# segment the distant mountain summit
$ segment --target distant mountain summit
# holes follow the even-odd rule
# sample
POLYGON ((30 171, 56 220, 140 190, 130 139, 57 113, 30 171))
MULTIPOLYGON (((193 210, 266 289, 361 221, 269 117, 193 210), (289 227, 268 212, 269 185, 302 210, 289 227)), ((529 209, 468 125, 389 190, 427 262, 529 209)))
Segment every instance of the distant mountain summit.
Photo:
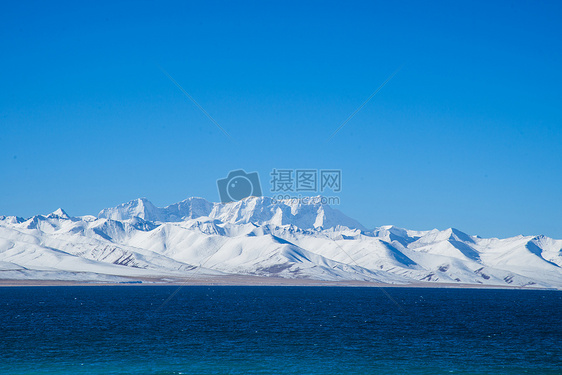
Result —
POLYGON ((66 212, 61 208, 59 208, 47 216, 47 218, 57 218, 68 219, 70 218, 66 212))
POLYGON ((180 202, 161 208, 155 206, 145 198, 139 198, 112 208, 106 208, 98 214, 98 218, 107 218, 115 220, 126 220, 136 217, 149 221, 168 222, 176 222, 203 217, 207 217, 229 223, 236 224, 254 223, 260 225, 267 224, 280 225, 293 225, 302 229, 325 229, 343 226, 354 229, 366 230, 360 223, 326 204, 322 203, 321 197, 312 197, 306 200, 285 200, 281 201, 266 197, 250 197, 239 201, 228 203, 211 203, 202 198, 189 198, 180 202))
POLYGON ((114 220, 127 220, 136 217, 149 221, 154 221, 159 220, 160 209, 152 204, 147 198, 139 198, 134 200, 124 203, 112 208, 103 209, 98 215, 99 218, 106 218, 114 220))

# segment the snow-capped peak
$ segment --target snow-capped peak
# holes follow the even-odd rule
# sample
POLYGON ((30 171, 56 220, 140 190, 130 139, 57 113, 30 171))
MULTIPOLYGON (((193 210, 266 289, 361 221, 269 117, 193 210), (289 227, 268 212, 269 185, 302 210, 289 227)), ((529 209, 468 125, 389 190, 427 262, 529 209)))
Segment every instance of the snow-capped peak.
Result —
POLYGON ((157 209, 147 198, 138 198, 131 201, 119 205, 113 208, 107 208, 102 210, 98 215, 99 218, 106 218, 114 220, 126 220, 135 217, 139 217, 145 220, 158 220, 157 215, 155 215, 157 209))
POLYGON ((306 200, 277 200, 267 197, 250 197, 236 202, 224 203, 211 203, 202 198, 193 197, 171 205, 161 208, 155 206, 145 198, 141 198, 125 203, 113 208, 108 208, 101 211, 97 217, 102 218, 109 218, 115 220, 127 220, 136 216, 148 221, 175 222, 207 216, 211 218, 234 224, 257 223, 255 224, 294 225, 302 229, 324 229, 344 226, 354 229, 365 229, 360 223, 348 217, 339 211, 322 202, 321 197, 312 197, 306 200))
POLYGON ((61 208, 59 208, 48 215, 47 214, 47 218, 53 218, 66 219, 70 219, 70 216, 61 208))

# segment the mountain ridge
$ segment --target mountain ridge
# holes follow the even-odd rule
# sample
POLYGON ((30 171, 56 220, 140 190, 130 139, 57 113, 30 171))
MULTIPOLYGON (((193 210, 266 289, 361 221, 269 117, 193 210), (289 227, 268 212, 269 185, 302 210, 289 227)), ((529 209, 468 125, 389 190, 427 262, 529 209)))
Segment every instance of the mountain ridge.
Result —
POLYGON ((233 203, 212 203, 196 196, 164 207, 157 207, 143 197, 103 210, 96 216, 71 217, 63 209, 25 219, 12 216, 0 216, 0 280, 20 280, 50 278, 69 280, 76 279, 97 281, 157 278, 169 280, 179 280, 214 275, 235 275, 310 280, 341 281, 360 281, 370 283, 443 285, 459 283, 485 286, 562 288, 562 241, 542 236, 519 236, 503 239, 471 236, 454 227, 443 230, 417 231, 387 225, 368 230, 358 222, 320 201, 277 201, 267 197, 252 197, 233 203))
POLYGON ((321 197, 312 197, 307 205, 298 200, 277 200, 267 197, 250 197, 236 202, 226 203, 213 203, 199 197, 192 197, 164 207, 156 207, 147 198, 138 198, 112 208, 107 208, 100 211, 97 218, 109 218, 117 220, 126 220, 136 216, 149 221, 174 222, 206 216, 235 224, 253 222, 260 224, 266 222, 274 222, 278 225, 283 225, 291 223, 303 229, 307 229, 340 225, 366 230, 364 226, 335 209, 326 204, 321 203, 321 197))

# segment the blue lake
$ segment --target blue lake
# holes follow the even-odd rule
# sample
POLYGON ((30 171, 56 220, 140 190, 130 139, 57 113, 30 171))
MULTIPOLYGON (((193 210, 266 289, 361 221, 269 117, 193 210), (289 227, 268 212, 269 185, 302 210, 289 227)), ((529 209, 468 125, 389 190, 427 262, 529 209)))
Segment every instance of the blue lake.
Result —
POLYGON ((0 374, 389 374, 562 374, 562 291, 393 288, 310 287, 188 286, 182 288, 166 286, 114 286, 68 287, 0 287, 0 374))

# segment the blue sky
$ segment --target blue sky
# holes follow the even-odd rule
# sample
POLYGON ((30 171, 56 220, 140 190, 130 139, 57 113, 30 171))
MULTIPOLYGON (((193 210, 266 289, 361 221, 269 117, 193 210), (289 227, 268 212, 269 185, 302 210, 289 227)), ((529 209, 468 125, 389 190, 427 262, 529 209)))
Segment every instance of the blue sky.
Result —
POLYGON ((269 174, 273 168, 342 169, 343 181, 340 209, 369 227, 388 224, 419 230, 454 227, 474 235, 503 237, 524 234, 543 234, 562 239, 562 102, 561 2, 450 2, 177 2, 93 2, 87 5, 70 2, 5 2, 0 9, 0 178, 0 214, 29 216, 63 207, 70 215, 95 214, 101 209, 144 196, 160 207, 193 196, 219 201, 215 181, 235 168, 259 172, 265 191, 269 186, 269 174), (389 83, 331 139, 330 135, 383 81, 401 67, 389 83), (228 132, 229 139, 164 75, 161 66, 228 132))

